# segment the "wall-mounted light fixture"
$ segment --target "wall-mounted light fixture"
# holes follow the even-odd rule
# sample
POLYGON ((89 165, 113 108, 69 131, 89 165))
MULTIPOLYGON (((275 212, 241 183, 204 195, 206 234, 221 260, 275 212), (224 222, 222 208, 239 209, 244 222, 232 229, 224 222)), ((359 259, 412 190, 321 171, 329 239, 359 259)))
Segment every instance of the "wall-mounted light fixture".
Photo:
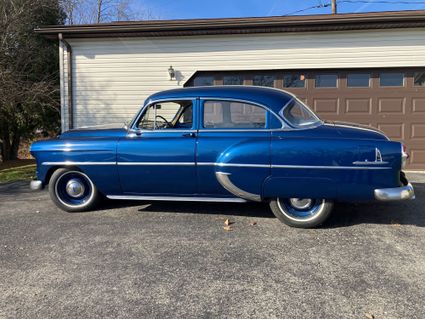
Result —
POLYGON ((169 76, 170 77, 170 81, 174 79, 175 79, 175 71, 173 67, 171 65, 168 70, 169 76))

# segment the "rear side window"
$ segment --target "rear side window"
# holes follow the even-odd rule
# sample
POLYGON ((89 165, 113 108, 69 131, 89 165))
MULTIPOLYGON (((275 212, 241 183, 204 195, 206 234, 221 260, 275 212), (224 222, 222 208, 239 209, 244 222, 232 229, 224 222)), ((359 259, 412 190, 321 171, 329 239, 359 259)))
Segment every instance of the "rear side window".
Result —
POLYGON ((223 129, 257 129, 266 128, 266 117, 267 111, 261 107, 256 105, 245 103, 230 101, 207 101, 204 103, 203 124, 203 128, 216 129, 214 128, 223 129))

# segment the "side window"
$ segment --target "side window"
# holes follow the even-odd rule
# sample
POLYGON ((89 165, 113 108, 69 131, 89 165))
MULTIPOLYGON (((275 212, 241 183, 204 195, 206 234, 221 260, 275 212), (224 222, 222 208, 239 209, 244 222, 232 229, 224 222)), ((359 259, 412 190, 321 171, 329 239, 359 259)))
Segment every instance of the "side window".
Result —
POLYGON ((305 86, 305 75, 303 74, 295 73, 293 74, 284 74, 283 81, 283 86, 286 88, 304 88, 305 86))
POLYGON ((182 129, 188 129, 192 128, 193 116, 193 106, 192 101, 182 101, 170 102, 162 102, 150 105, 145 111, 137 124, 138 128, 146 130, 182 129))
POLYGON ((207 101, 204 103, 203 124, 204 128, 235 129, 260 129, 266 127, 266 117, 267 111, 262 107, 250 104, 230 101, 207 101))
POLYGON ((212 86, 214 83, 214 77, 212 76, 199 76, 195 78, 193 82, 193 86, 212 86))
POLYGON ((404 73, 401 73, 395 72, 393 73, 381 73, 380 76, 380 86, 383 87, 396 87, 400 86, 400 87, 404 85, 404 73))
POLYGON ((354 87, 352 88, 359 87, 369 87, 370 85, 370 74, 366 73, 351 73, 347 74, 347 87, 354 87))
POLYGON ((275 76, 271 75, 255 75, 253 78, 253 85, 258 86, 274 87, 275 76))
POLYGON ((315 87, 318 88, 336 88, 337 86, 337 80, 338 78, 336 74, 317 74, 315 78, 315 87))

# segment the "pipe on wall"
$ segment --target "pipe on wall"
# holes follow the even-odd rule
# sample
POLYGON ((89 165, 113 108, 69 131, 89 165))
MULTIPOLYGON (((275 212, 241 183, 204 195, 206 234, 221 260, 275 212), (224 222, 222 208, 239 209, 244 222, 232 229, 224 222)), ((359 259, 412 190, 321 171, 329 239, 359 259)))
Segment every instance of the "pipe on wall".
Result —
POLYGON ((72 73, 72 48, 70 44, 63 37, 62 33, 59 33, 58 36, 59 40, 65 45, 67 53, 67 97, 68 121, 68 125, 69 129, 73 129, 74 125, 73 120, 73 94, 72 73))

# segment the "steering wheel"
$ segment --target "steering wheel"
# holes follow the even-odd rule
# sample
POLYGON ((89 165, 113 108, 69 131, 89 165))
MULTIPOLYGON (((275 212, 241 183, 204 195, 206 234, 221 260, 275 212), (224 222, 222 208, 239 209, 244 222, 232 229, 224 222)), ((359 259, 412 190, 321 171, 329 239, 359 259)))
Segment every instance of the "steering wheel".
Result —
POLYGON ((172 127, 171 123, 167 121, 164 117, 160 115, 156 115, 155 119, 158 118, 162 119, 166 124, 166 127, 172 127))

